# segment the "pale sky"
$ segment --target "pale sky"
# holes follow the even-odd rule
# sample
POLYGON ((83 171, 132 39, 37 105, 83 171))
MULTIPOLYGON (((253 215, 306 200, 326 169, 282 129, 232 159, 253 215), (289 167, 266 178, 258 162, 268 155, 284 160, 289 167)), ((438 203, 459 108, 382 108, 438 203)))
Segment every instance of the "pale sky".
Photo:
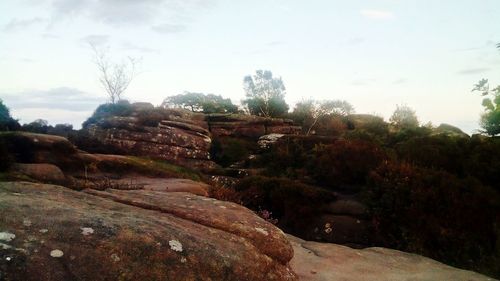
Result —
POLYGON ((53 123, 71 123, 77 128, 107 96, 99 84, 97 70, 92 61, 92 51, 86 42, 91 41, 103 48, 108 47, 113 58, 117 60, 130 56, 142 59, 140 75, 136 77, 125 94, 130 101, 146 101, 158 105, 167 96, 189 91, 220 94, 238 103, 245 96, 242 85, 243 77, 260 69, 271 70, 275 76, 281 76, 287 89, 286 99, 291 106, 303 98, 346 100, 354 105, 357 113, 375 113, 388 119, 398 103, 415 108, 421 122, 448 123, 458 126, 469 133, 478 128, 481 96, 470 93, 474 83, 483 77, 500 85, 500 51, 494 47, 500 40, 500 0, 368 0, 364 1, 312 0, 307 1, 291 0, 60 0, 1 0, 0 8, 0 97, 22 123, 41 118, 53 123))

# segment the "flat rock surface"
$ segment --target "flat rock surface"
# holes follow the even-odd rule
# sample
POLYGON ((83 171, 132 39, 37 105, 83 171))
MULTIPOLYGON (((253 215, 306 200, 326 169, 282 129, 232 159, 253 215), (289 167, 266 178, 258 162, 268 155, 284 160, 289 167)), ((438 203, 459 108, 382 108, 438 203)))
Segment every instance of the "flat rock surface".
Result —
POLYGON ((362 250, 354 249, 340 245, 305 241, 290 235, 287 235, 294 248, 295 255, 290 264, 301 280, 308 281, 421 281, 477 281, 496 280, 471 271, 461 270, 441 263, 434 260, 417 255, 384 248, 367 248, 362 250))
POLYGON ((0 182, 0 280, 298 280, 287 264, 292 254, 292 247, 283 233, 245 208, 232 203, 222 202, 186 193, 172 193, 149 191, 78 192, 59 186, 19 182, 0 182))
POLYGON ((208 184, 187 179, 171 178, 170 179, 160 178, 135 177, 133 178, 123 178, 118 180, 114 180, 115 183, 134 186, 138 189, 167 192, 186 192, 202 196, 208 196, 208 191, 210 187, 208 184))

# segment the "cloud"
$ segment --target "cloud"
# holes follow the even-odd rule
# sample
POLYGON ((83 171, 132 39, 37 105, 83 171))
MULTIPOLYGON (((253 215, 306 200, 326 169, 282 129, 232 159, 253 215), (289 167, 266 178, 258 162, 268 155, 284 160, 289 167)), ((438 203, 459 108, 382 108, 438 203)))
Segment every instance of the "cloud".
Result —
POLYGON ((472 68, 468 69, 465 69, 457 72, 458 74, 463 75, 468 75, 481 74, 489 71, 491 69, 489 68, 472 68))
POLYGON ((366 41, 366 39, 362 37, 354 37, 356 38, 352 38, 347 41, 347 45, 354 46, 359 45, 366 41))
POLYGON ((392 12, 383 10, 361 10, 360 13, 363 16, 369 19, 376 20, 388 20, 394 18, 394 14, 392 12))
POLYGON ((95 46, 97 46, 106 44, 109 40, 109 36, 108 35, 104 35, 90 34, 80 39, 82 42, 89 43, 95 46))
POLYGON ((163 23, 165 24, 156 25, 151 27, 152 30, 156 32, 164 34, 177 33, 182 32, 186 30, 186 26, 184 25, 175 24, 163 23))
POLYGON ((158 53, 161 52, 157 49, 150 48, 136 45, 130 42, 123 42, 122 47, 127 50, 129 50, 136 51, 144 53, 158 53))
POLYGON ((96 97, 74 88, 64 87, 61 87, 48 90, 28 90, 13 94, 11 93, 1 93, 2 98, 7 106, 11 108, 20 110, 23 109, 46 108, 75 111, 75 112, 92 110, 105 101, 105 96, 101 97, 96 97))
POLYGON ((45 20, 45 19, 37 17, 36 18, 28 19, 12 19, 9 23, 5 25, 3 29, 6 31, 14 31, 22 29, 29 27, 33 25, 40 24, 46 21, 45 20))
POLYGON ((198 10, 212 7, 216 0, 118 0, 96 0, 92 1, 74 0, 57 0, 52 3, 53 19, 71 18, 81 16, 107 24, 115 25, 132 24, 154 24, 159 19, 170 19, 174 22, 188 18, 190 14, 198 10))
POLYGON ((399 78, 401 79, 397 79, 392 82, 392 84, 397 85, 401 84, 405 84, 407 81, 407 79, 403 78, 399 78))

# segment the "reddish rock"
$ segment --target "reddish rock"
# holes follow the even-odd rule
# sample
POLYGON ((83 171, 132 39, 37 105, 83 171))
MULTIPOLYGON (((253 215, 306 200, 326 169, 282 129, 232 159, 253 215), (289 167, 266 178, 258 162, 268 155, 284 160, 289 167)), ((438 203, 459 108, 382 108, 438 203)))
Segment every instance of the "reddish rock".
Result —
POLYGON ((54 165, 50 164, 17 164, 11 169, 14 171, 22 174, 28 176, 28 177, 42 182, 55 183, 60 183, 58 184, 65 183, 66 179, 63 173, 60 168, 54 165))
POLYGON ((145 191, 90 192, 99 196, 74 191, 58 186, 24 183, 0 183, 0 271, 2 280, 229 280, 298 280, 287 264, 292 255, 292 247, 282 232, 244 208, 231 203, 217 201, 185 193, 172 193, 145 191))
POLYGON ((495 279, 470 271, 461 270, 418 255, 382 248, 368 248, 360 250, 334 244, 305 241, 295 237, 288 235, 294 249, 295 255, 291 262, 292 268, 302 281, 333 281, 337 280, 348 281, 433 281, 437 280, 464 281, 491 281, 495 279))
POLYGON ((186 192, 202 196, 208 196, 208 192, 210 188, 210 185, 204 183, 186 179, 172 178, 168 179, 162 178, 151 178, 141 177, 127 178, 128 177, 117 180, 111 181, 120 185, 131 185, 137 188, 133 189, 140 189, 153 191, 168 192, 186 192))

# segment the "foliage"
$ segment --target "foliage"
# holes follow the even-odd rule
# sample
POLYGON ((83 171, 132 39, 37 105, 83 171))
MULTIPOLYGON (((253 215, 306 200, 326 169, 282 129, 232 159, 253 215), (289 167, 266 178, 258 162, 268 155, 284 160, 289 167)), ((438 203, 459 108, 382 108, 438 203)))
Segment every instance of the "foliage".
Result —
POLYGON ((246 99, 242 102, 251 114, 266 117, 279 117, 285 114, 289 108, 284 99, 286 92, 285 87, 281 78, 275 78, 271 71, 257 70, 255 75, 251 76, 249 75, 244 78, 244 88, 246 95, 246 99))
POLYGON ((500 274, 500 268, 498 263, 500 256, 500 235, 498 222, 500 209, 498 193, 482 185, 476 180, 472 178, 466 178, 460 179, 450 173, 415 167, 406 163, 385 162, 370 175, 369 183, 366 189, 366 201, 371 211, 376 228, 376 234, 379 238, 382 246, 414 252, 440 260, 453 265, 495 274, 500 274))
POLYGON ((297 103, 291 115, 294 120, 303 126, 307 128, 306 135, 310 134, 317 124, 322 118, 327 116, 344 117, 354 112, 354 109, 352 105, 345 101, 337 100, 328 100, 318 101, 310 99, 297 103))
POLYGON ((5 105, 1 99, 0 100, 0 131, 11 131, 18 130, 20 126, 18 122, 14 119, 11 117, 9 108, 5 105))
POLYGON ((246 160, 252 151, 256 149, 255 143, 245 140, 234 138, 214 138, 212 142, 211 151, 211 159, 220 165, 224 167, 228 167, 230 165, 240 161, 246 160))
POLYGON ((129 102, 125 100, 122 100, 116 103, 108 103, 99 105, 91 117, 90 117, 81 125, 85 130, 89 125, 94 124, 103 119, 114 116, 130 116, 133 111, 132 107, 129 102))
POLYGON ((220 95, 208 94, 189 92, 184 92, 186 93, 176 95, 166 98, 162 104, 162 108, 171 105, 191 110, 193 112, 214 113, 238 113, 238 107, 232 103, 232 102, 229 98, 225 99, 220 95))
POLYGON ((38 119, 28 124, 23 124, 21 128, 21 130, 28 132, 43 134, 47 134, 49 130, 49 126, 48 121, 42 119, 38 119))
POLYGON ((479 91, 484 98, 482 102, 482 106, 484 107, 484 113, 482 113, 480 121, 480 125, 484 130, 483 132, 491 136, 494 136, 500 134, 500 85, 495 88, 491 89, 489 83, 487 79, 482 79, 475 85, 473 91, 479 91))
POLYGON ((243 205, 255 211, 266 210, 273 214, 273 219, 277 219, 279 227, 290 233, 297 233, 305 230, 305 226, 322 211, 321 207, 335 198, 334 194, 325 190, 316 187, 310 186, 282 178, 270 178, 258 176, 251 176, 243 179, 237 186, 236 190, 240 192, 243 205))
POLYGON ((399 129, 406 128, 413 128, 418 127, 419 123, 418 119, 414 110, 409 107, 405 105, 397 105, 397 107, 390 119, 391 124, 395 126, 395 127, 399 129))
POLYGON ((339 140, 330 145, 318 145, 314 150, 314 157, 310 163, 308 169, 310 174, 317 182, 330 187, 337 187, 345 185, 361 185, 365 183, 369 173, 379 165, 387 157, 382 148, 375 144, 366 141, 358 140, 339 140))

